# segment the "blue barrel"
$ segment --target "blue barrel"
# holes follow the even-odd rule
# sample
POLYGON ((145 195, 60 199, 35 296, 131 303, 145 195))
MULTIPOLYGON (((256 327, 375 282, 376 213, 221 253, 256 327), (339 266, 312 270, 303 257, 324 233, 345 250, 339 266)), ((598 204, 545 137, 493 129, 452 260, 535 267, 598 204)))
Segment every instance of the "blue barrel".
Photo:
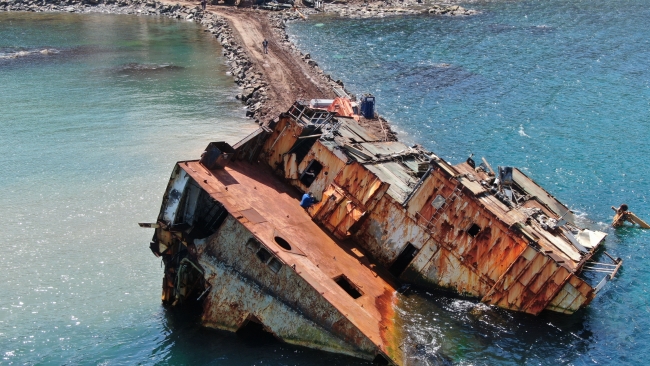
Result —
POLYGON ((375 97, 370 94, 367 94, 362 97, 361 102, 361 112, 363 116, 367 119, 374 119, 375 113, 375 97))

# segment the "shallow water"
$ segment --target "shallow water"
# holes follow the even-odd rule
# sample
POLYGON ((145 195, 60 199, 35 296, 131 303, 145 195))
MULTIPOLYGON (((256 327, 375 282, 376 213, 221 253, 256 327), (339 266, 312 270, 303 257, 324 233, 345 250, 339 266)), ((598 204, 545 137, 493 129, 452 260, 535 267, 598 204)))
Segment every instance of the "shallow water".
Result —
POLYGON ((392 18, 372 20, 340 20, 323 17, 290 24, 289 31, 302 50, 311 55, 327 73, 346 82, 346 87, 355 94, 372 93, 377 97, 378 112, 390 119, 403 140, 425 146, 455 164, 473 154, 486 157, 492 165, 510 165, 519 167, 579 213, 587 226, 609 232, 605 250, 626 260, 618 277, 605 288, 587 309, 570 317, 544 314, 538 318, 492 309, 471 301, 424 293, 406 300, 412 316, 409 327, 419 358, 435 362, 446 361, 463 364, 644 364, 650 353, 649 281, 648 232, 626 228, 615 231, 607 227, 613 213, 610 206, 627 202, 639 216, 650 219, 647 196, 650 149, 646 143, 650 135, 650 29, 645 25, 650 15, 646 2, 634 0, 615 3, 600 1, 548 1, 473 2, 470 6, 482 11, 481 15, 464 18, 436 17, 392 18))

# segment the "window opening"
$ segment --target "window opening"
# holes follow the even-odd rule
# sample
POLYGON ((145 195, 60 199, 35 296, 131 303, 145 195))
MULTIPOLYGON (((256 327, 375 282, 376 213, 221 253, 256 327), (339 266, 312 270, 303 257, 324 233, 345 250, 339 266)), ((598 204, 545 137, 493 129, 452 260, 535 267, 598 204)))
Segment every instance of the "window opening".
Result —
POLYGON ((446 201, 445 198, 440 195, 437 195, 431 204, 435 209, 439 209, 444 205, 446 201))
MULTIPOLYGON (((296 161, 299 165, 307 155, 311 149, 318 139, 318 137, 314 137, 312 138, 306 138, 298 139, 292 148, 288 151, 288 155, 292 153, 296 154, 296 161)), ((304 129, 301 136, 307 136, 315 134, 315 129, 309 129, 311 130, 304 129)))
POLYGON ((290 245, 286 240, 281 237, 277 236, 275 236, 274 239, 277 244, 281 247, 286 250, 290 250, 292 249, 290 245))
POLYGON ((481 230, 481 229, 478 225, 474 224, 467 230, 467 232, 470 236, 475 237, 481 230))
POLYGON ((276 258, 272 258, 270 262, 268 264, 269 268, 275 273, 276 273, 281 269, 282 265, 282 263, 278 260, 276 258))
POLYGON ((193 225, 190 234, 191 236, 199 238, 205 238, 215 233, 222 225, 228 216, 228 212, 221 203, 211 198, 208 193, 201 189, 196 205, 194 216, 193 225))
POLYGON ((389 268, 389 271, 393 276, 398 277, 402 274, 415 257, 419 250, 410 243, 407 243, 406 247, 402 251, 401 253, 389 268))
POLYGON ((194 216, 197 206, 199 202, 199 197, 201 196, 202 190, 194 180, 191 178, 186 187, 184 194, 183 200, 185 200, 183 207, 183 211, 181 216, 184 222, 191 226, 194 221, 194 216))
POLYGON ((257 252, 256 254, 259 259, 264 263, 266 263, 271 257, 271 255, 265 248, 261 247, 257 252))
POLYGON ((260 248, 260 244, 257 240, 250 238, 246 244, 247 249, 253 252, 258 252, 256 251, 260 248))
POLYGON ((347 278, 346 276, 342 275, 339 276, 335 278, 334 277, 334 281, 342 288, 354 299, 355 299, 359 298, 362 294, 347 278))
POLYGON ((323 167, 318 161, 312 160, 307 167, 303 172, 300 178, 300 182, 302 182, 306 187, 310 187, 315 180, 318 175, 321 171, 323 167))

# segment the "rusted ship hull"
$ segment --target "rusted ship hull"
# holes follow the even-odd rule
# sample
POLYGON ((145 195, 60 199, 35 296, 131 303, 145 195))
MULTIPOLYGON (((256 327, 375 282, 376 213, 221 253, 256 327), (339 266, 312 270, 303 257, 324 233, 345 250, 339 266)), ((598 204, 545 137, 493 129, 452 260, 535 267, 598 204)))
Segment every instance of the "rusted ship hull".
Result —
POLYGON ((199 298, 203 305, 202 322, 207 326, 236 332, 254 322, 283 342, 394 364, 402 364, 400 322, 394 308, 399 299, 389 275, 379 273, 359 249, 337 241, 322 231, 296 203, 297 193, 274 176, 271 169, 235 161, 228 168, 210 170, 197 161, 179 162, 172 175, 151 246, 154 253, 163 257, 166 275, 163 284, 163 301, 176 306, 199 298))
POLYGON ((606 234, 578 227, 572 212, 516 168, 500 168, 496 174, 485 160, 478 168, 472 159, 454 166, 418 146, 409 147, 397 142, 383 141, 361 127, 351 109, 341 116, 297 102, 290 110, 233 146, 211 142, 200 161, 179 162, 173 172, 163 202, 150 249, 164 260, 163 301, 174 305, 198 299, 202 301, 204 325, 234 331, 253 323, 259 325, 282 341, 386 363, 403 364, 401 319, 395 310, 401 296, 395 290, 400 281, 423 287, 445 288, 496 306, 536 315, 545 310, 570 314, 587 305, 607 280, 612 278, 623 262, 619 259, 605 264, 592 263, 592 258, 606 234), (595 287, 580 276, 583 270, 594 266, 609 273, 595 287), (297 205, 301 194, 310 190, 318 201, 306 210, 297 205))
POLYGON ((479 298, 485 303, 537 315, 543 310, 572 313, 588 304, 606 281, 612 278, 622 263, 620 259, 597 265, 609 274, 595 287, 579 276, 605 237, 604 233, 580 228, 570 210, 517 169, 507 167, 506 183, 487 165, 477 169, 468 162, 453 166, 420 147, 408 147, 398 142, 385 142, 359 127, 352 119, 337 117, 325 122, 321 112, 297 103, 288 113, 282 116, 266 141, 261 156, 293 185, 303 191, 311 190, 321 202, 309 210, 313 219, 337 237, 350 239, 365 249, 398 278, 423 287, 447 288, 458 293, 479 298), (312 124, 320 125, 322 133, 305 152, 305 136, 313 135, 312 124), (314 180, 305 182, 304 175, 313 165, 321 170, 314 180))

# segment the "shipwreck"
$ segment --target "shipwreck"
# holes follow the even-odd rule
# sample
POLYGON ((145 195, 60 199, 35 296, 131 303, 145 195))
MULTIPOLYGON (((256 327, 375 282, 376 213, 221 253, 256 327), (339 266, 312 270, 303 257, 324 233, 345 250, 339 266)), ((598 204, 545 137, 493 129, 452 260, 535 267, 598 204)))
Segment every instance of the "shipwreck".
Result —
POLYGON ((499 307, 535 315, 545 310, 570 314, 587 305, 623 263, 610 255, 611 263, 598 263, 592 259, 607 234, 580 227, 573 212, 515 167, 498 167, 495 171, 484 158, 478 166, 471 157, 454 166, 421 147, 386 140, 361 126, 374 118, 374 101, 366 97, 362 112, 346 97, 328 101, 296 102, 289 110, 232 146, 224 142, 211 142, 199 160, 177 162, 173 170, 156 223, 140 225, 156 229, 149 248, 165 262, 161 301, 175 306, 199 301, 203 325, 236 332, 250 326, 263 329, 283 342, 351 355, 384 364, 404 364, 402 322, 397 308, 401 295, 397 290, 403 284, 426 288, 446 289, 499 307), (317 202, 306 210, 299 206, 300 196, 311 191, 317 202), (590 269, 606 276, 592 284, 582 274, 590 269))

